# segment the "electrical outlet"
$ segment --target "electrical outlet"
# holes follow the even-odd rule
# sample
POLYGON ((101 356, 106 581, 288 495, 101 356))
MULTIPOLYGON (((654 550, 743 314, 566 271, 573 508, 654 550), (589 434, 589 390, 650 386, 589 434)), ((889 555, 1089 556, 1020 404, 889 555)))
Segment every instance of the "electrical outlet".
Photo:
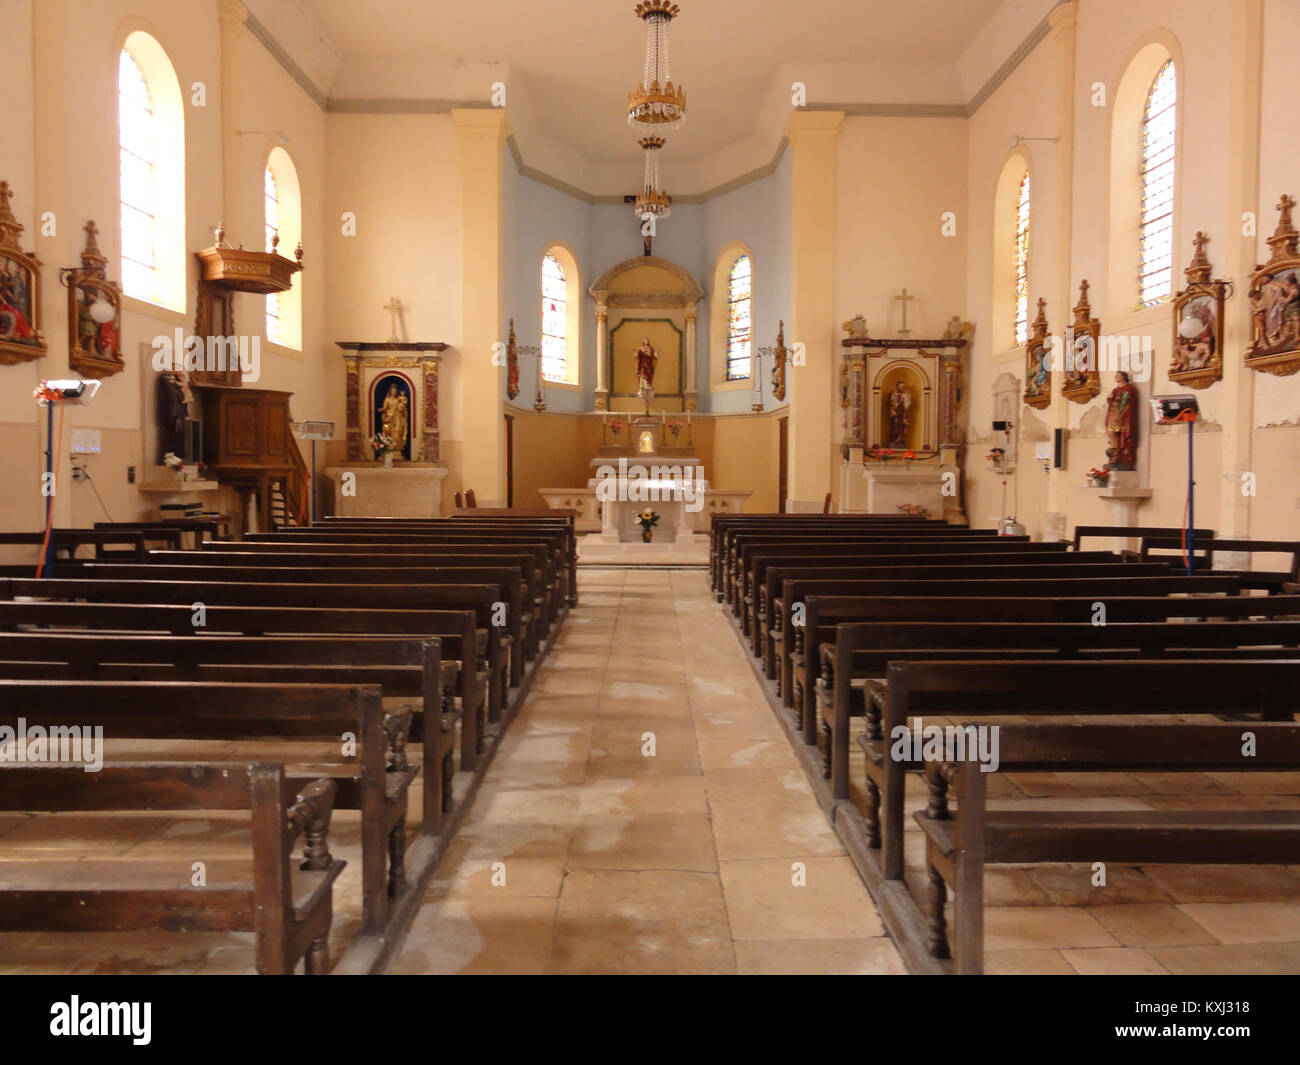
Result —
POLYGON ((134 484, 136 480, 136 470, 135 466, 127 466, 127 484, 134 484))

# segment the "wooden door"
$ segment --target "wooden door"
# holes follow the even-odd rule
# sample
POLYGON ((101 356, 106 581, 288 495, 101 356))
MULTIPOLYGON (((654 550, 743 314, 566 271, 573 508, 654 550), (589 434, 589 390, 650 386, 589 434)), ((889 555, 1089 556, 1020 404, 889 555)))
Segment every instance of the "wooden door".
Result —
POLYGON ((781 417, 778 422, 779 436, 778 511, 782 514, 786 513, 788 492, 788 417, 781 417))
POLYGON ((506 503, 508 508, 513 508, 513 478, 514 466, 513 439, 514 417, 508 413, 505 417, 505 450, 506 468, 505 472, 506 486, 506 503))

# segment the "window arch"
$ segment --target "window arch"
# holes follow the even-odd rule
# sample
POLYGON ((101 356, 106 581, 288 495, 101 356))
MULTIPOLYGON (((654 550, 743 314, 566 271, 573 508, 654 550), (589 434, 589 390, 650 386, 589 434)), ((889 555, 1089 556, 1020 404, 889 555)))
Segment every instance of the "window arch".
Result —
POLYGON ((1026 146, 1017 144, 1003 161, 994 185, 991 233, 992 250, 990 296, 990 319, 995 323, 991 335, 991 343, 995 359, 1012 358, 1027 338, 1033 300, 1032 245, 1034 206, 1033 195, 1033 167, 1026 146))
POLYGON ((543 254, 540 267, 540 316, 541 376, 547 383, 578 387, 580 382, 580 293, 578 268, 575 256, 567 247, 557 243, 547 247, 543 254))
POLYGON ((751 388, 754 369, 753 342, 754 258, 751 248, 742 241, 732 241, 722 247, 714 262, 709 293, 708 317, 709 373, 710 388, 715 392, 751 388))
POLYGON ((184 118, 180 88, 173 66, 157 40, 141 30, 127 35, 118 56, 119 244, 122 282, 125 295, 183 312, 186 307, 184 118))
POLYGON ((1177 101, 1178 75, 1184 72, 1179 41, 1165 29, 1152 29, 1137 41, 1114 84, 1109 147, 1107 206, 1106 285, 1102 320, 1114 320, 1117 315, 1139 315, 1132 325, 1161 317, 1173 288, 1172 258, 1178 225, 1181 137, 1177 101))
POLYGON ((1173 205, 1175 169, 1177 84, 1176 69, 1172 59, 1167 59, 1157 72, 1147 93, 1143 112, 1140 173, 1141 207, 1138 276, 1139 302, 1145 308, 1167 298, 1172 294, 1173 205))
MULTIPOLYGON (((277 145, 269 152, 263 174, 263 208, 266 250, 272 250, 274 239, 278 237, 277 251, 282 255, 291 258, 302 237, 302 218, 301 193, 296 170, 290 156, 283 147, 277 145)), ((296 273, 287 292, 266 295, 265 322, 266 340, 298 351, 302 346, 302 274, 296 273)))
POLYGON ((1016 201, 1014 278, 1015 300, 1014 334, 1016 343, 1023 344, 1028 341, 1029 301, 1029 261, 1031 200, 1030 177, 1027 168, 1023 173, 1018 184, 1016 201))
POLYGON ((727 301, 727 314, 726 379, 730 381, 750 379, 752 371, 752 258, 747 254, 740 254, 733 262, 728 272, 727 301))

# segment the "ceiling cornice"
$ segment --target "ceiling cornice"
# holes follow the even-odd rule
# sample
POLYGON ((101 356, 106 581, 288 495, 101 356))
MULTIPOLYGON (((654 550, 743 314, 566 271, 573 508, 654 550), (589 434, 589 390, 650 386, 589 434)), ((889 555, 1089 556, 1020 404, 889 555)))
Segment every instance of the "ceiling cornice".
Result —
MULTIPOLYGON (((323 93, 256 16, 249 12, 245 23, 252 34, 315 103, 327 114, 449 114, 456 109, 483 109, 482 101, 400 98, 332 98, 323 93)), ((1047 13, 966 104, 920 103, 814 103, 803 108, 808 111, 839 111, 850 117, 967 118, 973 116, 1049 34, 1051 12, 1047 13)), ((513 133, 506 139, 518 173, 588 204, 623 204, 623 196, 591 193, 526 163, 513 133)), ((700 204, 770 175, 778 166, 788 143, 784 136, 779 140, 770 162, 697 194, 674 195, 673 202, 681 204, 700 204)))

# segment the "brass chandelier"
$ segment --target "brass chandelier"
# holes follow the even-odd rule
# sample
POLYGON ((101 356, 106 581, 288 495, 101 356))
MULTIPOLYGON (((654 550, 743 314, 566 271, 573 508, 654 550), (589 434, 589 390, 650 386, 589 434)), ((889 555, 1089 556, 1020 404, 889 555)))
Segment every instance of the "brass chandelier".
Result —
POLYGON ((642 83, 629 93, 628 122, 646 133, 664 132, 678 128, 685 119, 686 107, 684 90, 679 86, 675 87, 671 79, 668 49, 668 25, 679 12, 679 6, 669 0, 644 0, 635 7, 636 15, 644 21, 646 28, 646 46, 642 83))

